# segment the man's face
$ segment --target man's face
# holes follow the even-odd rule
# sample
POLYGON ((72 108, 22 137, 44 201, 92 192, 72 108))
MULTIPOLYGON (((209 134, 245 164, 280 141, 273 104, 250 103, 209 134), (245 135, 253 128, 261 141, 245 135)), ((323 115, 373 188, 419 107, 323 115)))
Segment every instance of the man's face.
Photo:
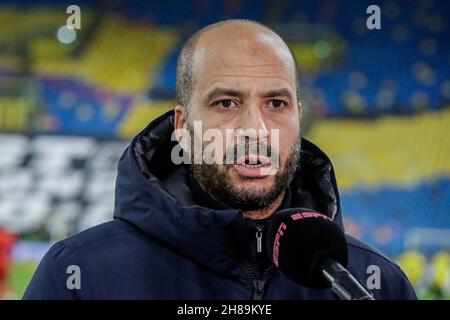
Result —
POLYGON ((197 45, 194 61, 194 85, 186 124, 191 133, 191 138, 202 142, 204 148, 210 141, 203 141, 201 136, 194 136, 193 124, 195 120, 202 122, 203 131, 213 128, 220 130, 224 139, 221 157, 225 162, 227 152, 233 154, 234 163, 210 164, 193 165, 194 175, 201 185, 211 196, 229 206, 248 211, 262 209, 269 205, 285 190, 297 167, 300 144, 300 104, 297 103, 295 66, 288 50, 282 45, 280 40, 266 33, 254 33, 247 36, 238 36, 239 30, 228 30, 221 33, 219 42, 214 31, 203 36, 197 45), (239 130, 252 130, 258 134, 240 139, 239 130), (225 139, 227 130, 234 129, 233 139, 225 139), (237 155, 237 145, 246 147, 244 154, 237 155), (267 146, 268 153, 261 153, 261 146, 267 146), (276 130, 279 137, 273 136, 276 130), (273 161, 274 157, 278 157, 277 161, 273 161), (248 162, 253 160, 253 165, 248 162))

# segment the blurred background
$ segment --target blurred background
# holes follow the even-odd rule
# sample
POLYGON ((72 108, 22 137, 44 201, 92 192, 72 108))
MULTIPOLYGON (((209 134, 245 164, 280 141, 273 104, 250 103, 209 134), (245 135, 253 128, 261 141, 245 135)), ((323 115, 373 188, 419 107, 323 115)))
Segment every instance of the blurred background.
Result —
POLYGON ((174 106, 176 60, 181 46, 190 34, 205 25, 227 18, 249 18, 265 23, 278 32, 291 47, 300 67, 301 100, 304 106, 303 134, 322 148, 329 156, 335 166, 347 232, 368 242, 402 265, 422 299, 450 299, 450 21, 450 1, 340 1, 250 0, 138 1, 91 1, 22 0, 18 1, 0 1, 0 296, 11 299, 20 298, 41 257, 54 242, 112 218, 117 161, 131 137, 144 128, 148 122, 174 106), (366 26, 367 6, 377 4, 381 10, 381 30, 369 30, 366 26), (81 8, 81 29, 68 28, 66 8, 73 3, 81 8))

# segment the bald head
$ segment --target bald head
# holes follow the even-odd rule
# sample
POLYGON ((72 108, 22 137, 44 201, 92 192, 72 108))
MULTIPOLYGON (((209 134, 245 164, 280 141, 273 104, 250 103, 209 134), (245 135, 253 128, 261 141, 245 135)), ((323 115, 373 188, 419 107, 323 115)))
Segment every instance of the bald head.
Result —
POLYGON ((182 106, 189 107, 196 80, 201 76, 201 72, 219 61, 226 71, 238 66, 241 70, 252 68, 252 65, 269 65, 280 64, 294 79, 298 96, 298 74, 296 62, 290 50, 278 34, 260 23, 248 20, 227 20, 204 27, 189 38, 181 50, 178 60, 176 74, 176 89, 177 103, 182 106))

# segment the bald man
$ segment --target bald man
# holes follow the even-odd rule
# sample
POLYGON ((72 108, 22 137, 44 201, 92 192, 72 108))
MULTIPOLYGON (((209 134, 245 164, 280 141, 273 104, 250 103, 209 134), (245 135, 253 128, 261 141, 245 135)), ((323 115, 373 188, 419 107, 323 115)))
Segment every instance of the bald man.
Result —
MULTIPOLYGON (((176 85, 177 101, 175 108, 152 122, 132 141, 120 160, 116 185, 114 220, 90 229, 55 244, 42 260, 24 296, 28 299, 336 299, 329 289, 310 289, 290 281, 275 267, 268 257, 266 245, 266 232, 276 211, 297 207, 311 208, 328 216, 343 229, 339 196, 332 164, 325 154, 314 144, 301 137, 301 105, 298 101, 298 79, 296 63, 285 42, 270 29, 256 22, 240 20, 229 20, 211 25, 195 33, 183 47, 178 60, 176 85)), ((349 260, 348 269, 362 284, 366 285, 376 299, 416 299, 414 290, 400 268, 379 252, 358 240, 347 236, 349 260), (374 276, 366 270, 374 270, 380 271, 374 276)))

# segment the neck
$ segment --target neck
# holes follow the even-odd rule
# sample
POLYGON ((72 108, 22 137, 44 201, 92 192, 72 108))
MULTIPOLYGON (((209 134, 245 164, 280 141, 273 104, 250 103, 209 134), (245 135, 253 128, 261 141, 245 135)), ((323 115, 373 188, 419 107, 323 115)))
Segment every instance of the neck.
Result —
POLYGON ((266 208, 261 209, 252 211, 244 211, 243 214, 244 217, 250 219, 255 220, 259 220, 268 218, 272 216, 276 211, 279 207, 283 201, 285 193, 285 191, 283 191, 275 201, 270 205, 266 208))

